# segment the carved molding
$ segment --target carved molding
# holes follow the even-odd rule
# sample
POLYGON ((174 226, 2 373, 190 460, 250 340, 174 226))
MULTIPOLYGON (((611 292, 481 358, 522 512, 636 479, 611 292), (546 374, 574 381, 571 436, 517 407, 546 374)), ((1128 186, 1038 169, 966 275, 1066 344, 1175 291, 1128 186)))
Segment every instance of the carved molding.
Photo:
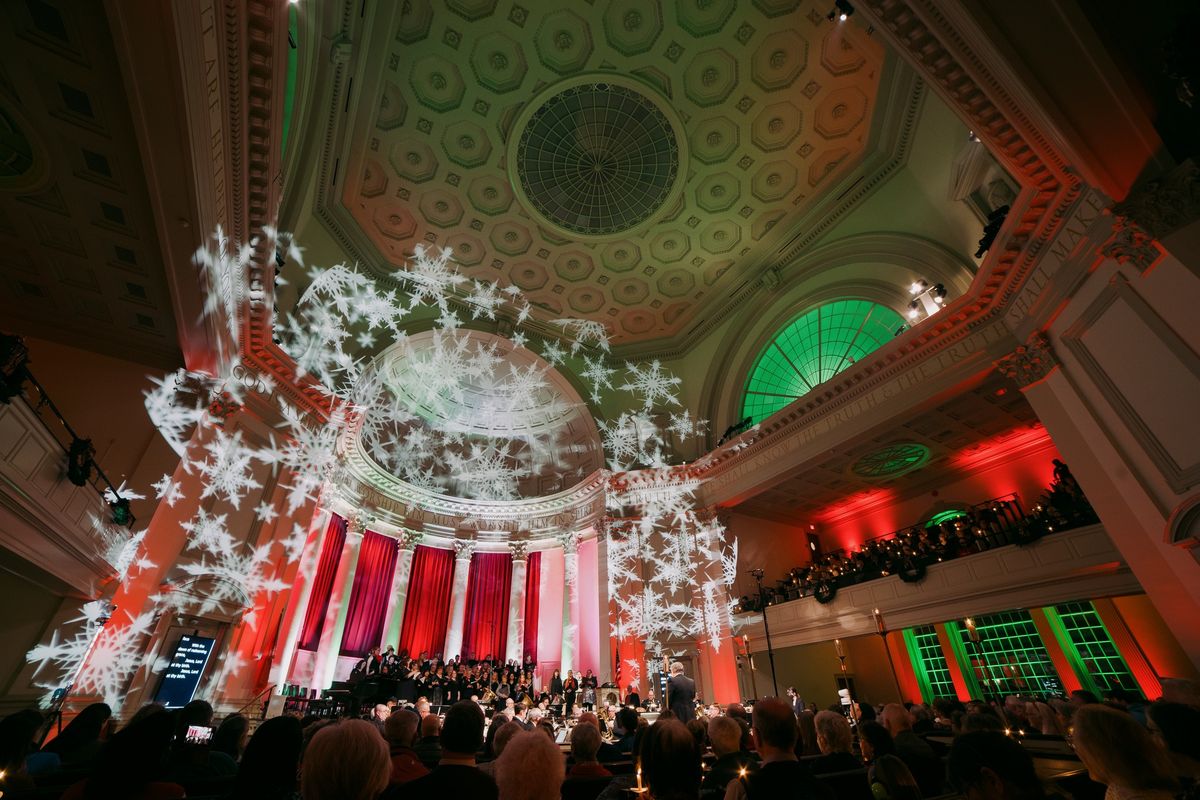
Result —
POLYGON ((1026 343, 1017 347, 1012 354, 997 361, 996 365, 999 371, 1023 389, 1045 378, 1059 363, 1053 352, 1049 341, 1044 333, 1038 332, 1031 336, 1026 343))
POLYGON ((562 531, 555 537, 563 548, 565 554, 570 555, 576 554, 578 550, 579 540, 579 534, 574 531, 562 531))
POLYGON ((1167 174, 1136 189, 1122 202, 1114 207, 1113 212, 1118 219, 1137 226, 1156 239, 1161 240, 1200 217, 1200 165, 1193 159, 1188 159, 1167 174))
POLYGON ((527 553, 529 545, 528 541, 509 541, 508 548, 511 553, 514 562, 527 560, 527 553))
POLYGON ((1151 234, 1127 216, 1115 215, 1113 231, 1100 248, 1101 255, 1112 258, 1121 264, 1127 264, 1134 267, 1144 274, 1164 254, 1151 234))
POLYGON ((457 538, 453 542, 453 546, 456 560, 470 560, 476 550, 477 544, 476 540, 457 538))
POLYGON ((401 533, 397 540, 398 549, 412 551, 424 539, 424 532, 408 529, 402 529, 401 533))

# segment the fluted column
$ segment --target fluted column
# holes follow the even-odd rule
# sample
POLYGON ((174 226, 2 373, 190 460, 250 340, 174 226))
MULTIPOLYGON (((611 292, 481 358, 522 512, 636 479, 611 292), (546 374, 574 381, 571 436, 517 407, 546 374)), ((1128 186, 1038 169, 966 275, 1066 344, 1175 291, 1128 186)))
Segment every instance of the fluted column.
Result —
POLYGON ((334 679, 346 621, 349 602, 363 538, 364 521, 356 514, 348 523, 346 539, 331 590, 330 600, 323 626, 317 653, 317 661, 313 677, 313 686, 319 689, 328 688, 334 679))
POLYGON ((409 585, 413 556, 416 545, 420 543, 423 536, 421 532, 404 529, 397 542, 398 549, 388 607, 385 618, 382 647, 391 646, 398 649, 409 585))
POLYGON ((509 542, 509 548, 512 554, 512 573, 509 602, 505 660, 514 660, 520 663, 523 659, 525 588, 527 565, 527 542, 509 542))
POLYGON ((568 532, 560 535, 559 540, 562 544, 564 551, 563 631, 560 668, 565 678, 566 671, 575 669, 574 660, 579 632, 578 551, 578 533, 568 532))
POLYGON ((282 646, 278 650, 272 672, 272 681, 277 685, 288 682, 298 641, 312 596, 313 582, 333 512, 326 508, 317 508, 309 525, 308 533, 299 568, 294 581, 284 624, 285 635, 282 646))
POLYGON ((476 544, 473 540, 456 539, 453 544, 456 551, 451 600, 446 638, 443 654, 445 661, 461 654, 464 632, 469 572, 470 563, 476 544))

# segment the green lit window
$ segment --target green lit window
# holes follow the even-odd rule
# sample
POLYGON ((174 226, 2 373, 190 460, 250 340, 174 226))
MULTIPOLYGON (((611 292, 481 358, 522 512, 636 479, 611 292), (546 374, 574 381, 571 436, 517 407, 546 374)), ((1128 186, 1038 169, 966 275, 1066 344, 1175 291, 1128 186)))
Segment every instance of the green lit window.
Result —
POLYGON ((930 457, 930 450, 922 444, 907 442, 901 442, 885 446, 864 455, 852 465, 851 470, 856 475, 866 478, 890 478, 910 472, 924 466, 930 457))
POLYGON ((1093 691, 1101 693, 1114 687, 1139 692, 1140 688, 1091 602, 1083 601, 1063 604, 1045 610, 1052 625, 1059 624, 1066 637, 1060 637, 1068 655, 1076 656, 1072 660, 1077 670, 1082 666, 1085 680, 1090 677, 1093 691))
POLYGON ((980 642, 972 643, 967 628, 959 627, 957 631, 962 638, 962 644, 976 680, 984 689, 985 694, 1006 696, 1017 694, 1043 697, 1062 694, 1062 685, 1029 612, 1025 610, 1013 610, 985 616, 975 619, 980 642))
POLYGON ((931 625, 927 625, 904 630, 904 634, 909 653, 919 682, 924 700, 928 702, 943 698, 955 698, 957 694, 935 627, 931 625))
POLYGON ((804 313, 781 330, 759 355, 751 371, 744 398, 742 416, 761 421, 852 365, 893 338, 905 323, 902 317, 890 308, 865 300, 843 299, 831 302, 804 313))
POLYGON ((925 527, 930 528, 938 526, 946 522, 967 515, 963 510, 947 510, 936 514, 926 523, 925 527))

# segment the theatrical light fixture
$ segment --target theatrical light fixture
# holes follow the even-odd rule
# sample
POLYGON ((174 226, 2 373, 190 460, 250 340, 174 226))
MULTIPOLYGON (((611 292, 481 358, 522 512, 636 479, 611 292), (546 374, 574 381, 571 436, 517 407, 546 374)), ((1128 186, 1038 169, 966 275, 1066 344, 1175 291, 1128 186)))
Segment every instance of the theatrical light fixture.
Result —
POLYGON ((134 525, 135 518, 131 511, 129 499, 118 496, 115 500, 109 503, 113 523, 123 527, 130 528, 134 525))
POLYGON ((908 318, 915 322, 933 315, 943 307, 947 296, 947 290, 941 282, 930 287, 926 280, 916 280, 910 286, 910 293, 913 297, 907 313, 908 318))
POLYGON ((91 477, 95 452, 90 440, 74 437, 69 447, 68 454, 67 476, 69 481, 76 486, 82 487, 87 485, 91 477))
POLYGON ((827 19, 832 22, 837 21, 845 22, 854 12, 853 6, 846 0, 835 0, 835 5, 827 15, 827 19))

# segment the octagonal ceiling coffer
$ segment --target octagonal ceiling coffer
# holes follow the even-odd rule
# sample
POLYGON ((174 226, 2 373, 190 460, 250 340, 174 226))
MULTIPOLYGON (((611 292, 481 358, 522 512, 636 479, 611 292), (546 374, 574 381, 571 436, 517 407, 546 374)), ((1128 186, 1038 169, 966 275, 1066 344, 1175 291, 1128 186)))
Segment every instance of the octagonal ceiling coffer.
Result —
POLYGON ((583 76, 553 85, 531 101, 515 122, 507 161, 515 194, 523 206, 543 225, 571 239, 601 240, 620 237, 654 222, 678 197, 686 177, 683 128, 672 108, 648 87, 625 77, 604 74, 583 76))

